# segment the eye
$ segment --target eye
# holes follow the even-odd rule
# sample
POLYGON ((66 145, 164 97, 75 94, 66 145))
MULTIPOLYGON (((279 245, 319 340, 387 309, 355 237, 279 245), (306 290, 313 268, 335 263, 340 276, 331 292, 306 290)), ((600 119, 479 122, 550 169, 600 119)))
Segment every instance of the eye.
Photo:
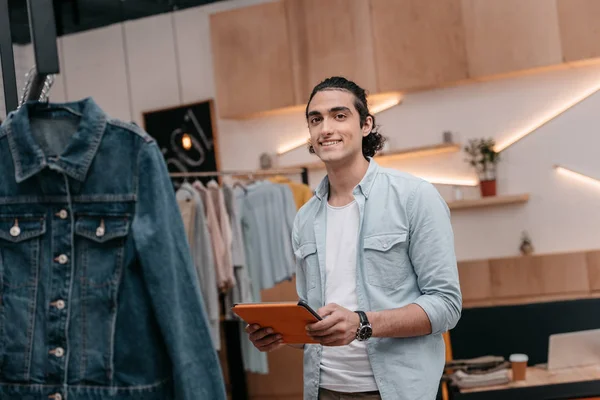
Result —
POLYGON ((339 113, 341 114, 337 114, 335 117, 337 120, 341 120, 346 119, 347 116, 345 114, 339 113))
POLYGON ((311 117, 309 121, 311 125, 314 125, 318 123, 319 121, 320 123, 321 117, 311 117))

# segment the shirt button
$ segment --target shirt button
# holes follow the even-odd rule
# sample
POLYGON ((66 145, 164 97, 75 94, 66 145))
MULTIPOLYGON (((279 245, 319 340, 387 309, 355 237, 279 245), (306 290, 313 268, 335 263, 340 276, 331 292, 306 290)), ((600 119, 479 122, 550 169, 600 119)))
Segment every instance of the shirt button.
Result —
POLYGON ((56 357, 60 357, 59 358, 64 356, 64 349, 60 347, 57 347, 53 352, 56 357))
POLYGON ((58 300, 57 302, 56 300, 55 307, 59 310, 63 310, 65 307, 65 302, 62 300, 58 300))
POLYGON ((101 227, 98 227, 96 231, 96 236, 99 237, 103 237, 105 234, 105 228, 101 227))
POLYGON ((388 248, 389 244, 387 242, 383 244, 383 248, 385 249, 388 248))
POLYGON ((64 220, 65 219, 68 217, 68 212, 66 210, 62 209, 58 214, 59 218, 64 220))
POLYGON ((63 265, 67 263, 68 262, 68 258, 65 254, 61 254, 57 259, 59 263, 63 265))

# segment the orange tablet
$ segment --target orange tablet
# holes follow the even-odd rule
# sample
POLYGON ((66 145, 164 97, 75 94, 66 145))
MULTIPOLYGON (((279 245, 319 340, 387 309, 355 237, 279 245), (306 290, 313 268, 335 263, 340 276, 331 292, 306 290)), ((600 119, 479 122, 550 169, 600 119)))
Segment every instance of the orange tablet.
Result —
POLYGON ((284 343, 293 344, 318 343, 306 335, 306 325, 323 320, 310 306, 301 300, 297 303, 293 302, 265 303, 247 303, 237 304, 232 307, 232 311, 249 324, 257 324, 263 327, 270 327, 277 333, 281 334, 284 343))

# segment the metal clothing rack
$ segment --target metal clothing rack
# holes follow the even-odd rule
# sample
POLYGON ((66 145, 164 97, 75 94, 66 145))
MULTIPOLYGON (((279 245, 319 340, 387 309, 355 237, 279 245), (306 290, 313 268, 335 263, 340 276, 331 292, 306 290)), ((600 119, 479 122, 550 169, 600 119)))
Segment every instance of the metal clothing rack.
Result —
MULTIPOLYGON (((224 320, 224 328, 225 342, 229 375, 229 381, 231 389, 231 400, 248 400, 248 393, 246 375, 242 360, 241 345, 241 339, 238 321, 230 321, 224 320)), ((189 178, 202 177, 235 176, 240 177, 245 176, 250 178, 262 176, 289 175, 301 174, 303 184, 309 185, 307 168, 282 168, 280 169, 244 170, 222 171, 196 172, 172 173, 169 174, 171 178, 189 178)), ((225 314, 224 295, 221 295, 221 305, 225 314)))
POLYGON ((175 178, 211 177, 224 176, 247 176, 251 177, 260 176, 289 175, 301 175, 303 183, 308 185, 308 168, 281 168, 279 169, 251 170, 216 171, 199 172, 170 173, 170 177, 175 178))
POLYGON ((6 110, 7 114, 15 110, 26 101, 33 100, 45 100, 53 81, 53 75, 60 73, 54 8, 52 0, 27 0, 31 40, 34 51, 35 61, 35 67, 30 70, 26 86, 20 102, 17 93, 17 86, 9 14, 8 0, 0 0, 0 53, 6 110))

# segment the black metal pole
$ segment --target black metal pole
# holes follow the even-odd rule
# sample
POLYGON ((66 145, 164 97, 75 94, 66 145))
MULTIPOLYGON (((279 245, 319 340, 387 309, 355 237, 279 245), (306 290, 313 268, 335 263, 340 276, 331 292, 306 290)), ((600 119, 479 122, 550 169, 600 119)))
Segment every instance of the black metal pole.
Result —
POLYGON ((18 106, 18 97, 13 48, 12 45, 12 37, 10 28, 10 24, 8 4, 8 0, 0 0, 0 52, 2 75, 4 91, 4 96, 7 114, 12 111, 16 110, 18 106))
POLYGON ((57 42, 56 27, 54 13, 54 9, 52 0, 27 0, 31 37, 34 51, 36 67, 38 74, 43 75, 57 74, 60 73, 57 42))

